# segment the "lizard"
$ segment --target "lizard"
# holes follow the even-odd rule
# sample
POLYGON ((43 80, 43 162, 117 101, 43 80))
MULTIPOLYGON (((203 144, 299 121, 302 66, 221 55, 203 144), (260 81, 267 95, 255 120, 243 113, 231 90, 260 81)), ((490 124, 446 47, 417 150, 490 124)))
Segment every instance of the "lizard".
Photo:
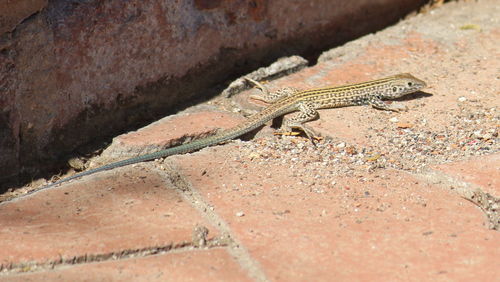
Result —
POLYGON ((265 86, 258 82, 248 78, 247 80, 255 85, 262 93, 261 95, 252 95, 251 98, 267 102, 269 106, 251 116, 244 122, 232 128, 227 129, 211 136, 155 152, 111 163, 73 175, 29 192, 23 196, 46 189, 71 180, 103 171, 128 165, 195 151, 210 146, 226 142, 258 128, 273 119, 292 112, 299 112, 284 121, 281 130, 290 132, 296 129, 303 131, 311 140, 315 132, 305 126, 305 123, 318 118, 318 109, 333 108, 360 105, 369 105, 376 109, 399 112, 397 108, 383 102, 383 100, 392 100, 417 91, 427 86, 425 82, 408 73, 403 73, 384 78, 349 85, 312 89, 302 91, 292 87, 285 87, 271 93, 265 86))

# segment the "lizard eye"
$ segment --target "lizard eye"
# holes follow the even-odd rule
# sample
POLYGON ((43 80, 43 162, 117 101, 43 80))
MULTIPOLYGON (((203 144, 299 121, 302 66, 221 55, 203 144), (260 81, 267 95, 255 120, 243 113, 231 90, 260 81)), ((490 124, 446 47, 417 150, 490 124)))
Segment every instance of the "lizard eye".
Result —
POLYGON ((407 84, 410 88, 413 84, 412 82, 408 82, 407 84))
POLYGON ((397 92, 397 87, 393 87, 392 90, 393 92, 397 92))

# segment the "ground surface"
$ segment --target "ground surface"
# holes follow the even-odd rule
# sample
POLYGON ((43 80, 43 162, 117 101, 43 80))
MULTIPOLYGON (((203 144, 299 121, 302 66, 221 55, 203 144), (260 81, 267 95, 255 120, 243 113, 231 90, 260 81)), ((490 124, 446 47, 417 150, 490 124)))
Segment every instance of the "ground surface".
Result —
MULTIPOLYGON (((3 196, 0 205, 0 281, 55 280, 138 280, 153 281, 176 280, 227 280, 290 281, 313 280, 446 281, 465 280, 492 281, 500 276, 500 235, 499 231, 500 181, 499 111, 500 105, 500 35, 499 8, 493 0, 450 3, 424 14, 419 14, 385 30, 324 53, 316 65, 267 84, 273 90, 287 85, 303 89, 364 81, 407 71, 426 81, 429 87, 398 102, 409 109, 401 113, 390 113, 363 107, 321 110, 320 119, 309 124, 325 138, 314 145, 304 137, 273 136, 274 129, 267 125, 253 136, 193 153, 125 167, 97 174, 25 197, 8 200, 38 186, 42 181, 3 196)), ((258 90, 252 89, 228 99, 220 97, 173 117, 168 117, 138 131, 118 137, 101 156, 91 161, 93 165, 150 151, 221 128, 234 126, 259 107, 247 98, 258 90)))

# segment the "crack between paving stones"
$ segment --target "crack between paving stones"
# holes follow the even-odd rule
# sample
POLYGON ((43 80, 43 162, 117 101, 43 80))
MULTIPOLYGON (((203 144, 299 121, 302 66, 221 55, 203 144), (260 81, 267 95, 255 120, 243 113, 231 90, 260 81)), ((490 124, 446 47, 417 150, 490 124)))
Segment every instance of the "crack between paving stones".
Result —
MULTIPOLYGON (((139 258, 170 253, 176 253, 185 251, 189 251, 197 249, 208 249, 228 246, 227 245, 227 241, 220 240, 219 238, 209 239, 204 237, 200 245, 200 241, 186 242, 175 244, 171 244, 160 246, 147 247, 136 249, 128 249, 98 254, 87 254, 65 258, 62 257, 56 260, 51 260, 42 262, 34 261, 15 263, 8 263, 0 264, 0 276, 2 276, 17 273, 28 273, 55 269, 70 265, 78 265, 99 262, 115 261, 135 258, 139 258)), ((198 231, 195 229, 194 233, 198 231)))
POLYGON ((441 171, 429 169, 419 174, 409 173, 414 176, 428 182, 451 190, 480 208, 487 220, 489 229, 493 230, 500 231, 500 211, 498 208, 500 205, 500 199, 490 194, 485 192, 477 185, 457 179, 441 171))
MULTIPOLYGON (((244 270, 246 270, 248 275, 256 281, 269 281, 261 267, 259 262, 254 260, 242 243, 232 234, 232 231, 228 224, 215 212, 210 204, 206 202, 202 195, 195 190, 190 183, 180 174, 179 169, 172 161, 165 159, 156 163, 159 167, 159 171, 170 184, 178 189, 184 200, 192 205, 205 218, 214 226, 218 227, 222 234, 220 237, 223 241, 227 240, 228 251, 244 270)), ((197 226, 193 235, 194 238, 196 235, 196 231, 208 233, 208 230, 201 231, 197 226)))

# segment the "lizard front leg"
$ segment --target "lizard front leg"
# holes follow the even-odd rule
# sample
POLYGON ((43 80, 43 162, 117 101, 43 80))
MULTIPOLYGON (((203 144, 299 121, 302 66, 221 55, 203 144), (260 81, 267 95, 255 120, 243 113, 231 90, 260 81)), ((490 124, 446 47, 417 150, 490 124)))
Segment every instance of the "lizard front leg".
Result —
POLYGON ((368 100, 368 104, 377 109, 389 111, 400 112, 400 110, 406 109, 404 108, 406 107, 401 107, 401 105, 390 105, 383 102, 380 98, 376 97, 373 97, 368 100))

